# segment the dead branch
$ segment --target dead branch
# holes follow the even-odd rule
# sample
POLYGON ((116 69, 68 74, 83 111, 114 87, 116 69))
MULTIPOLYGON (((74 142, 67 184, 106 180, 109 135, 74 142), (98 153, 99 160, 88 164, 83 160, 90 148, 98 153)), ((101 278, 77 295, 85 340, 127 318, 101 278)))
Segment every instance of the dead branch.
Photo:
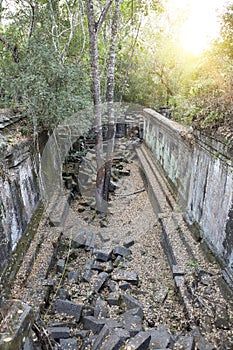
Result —
POLYGON ((137 194, 145 191, 145 188, 143 188, 136 191, 132 192, 131 192, 127 194, 118 194, 116 193, 113 195, 121 197, 125 197, 137 194))

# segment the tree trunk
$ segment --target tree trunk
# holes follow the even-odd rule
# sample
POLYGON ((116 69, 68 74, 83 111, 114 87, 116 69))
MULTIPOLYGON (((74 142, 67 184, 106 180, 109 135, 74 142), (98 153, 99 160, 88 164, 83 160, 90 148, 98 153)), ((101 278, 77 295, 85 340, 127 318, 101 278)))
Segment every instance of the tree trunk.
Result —
POLYGON ((119 20, 120 2, 122 0, 115 0, 115 6, 112 23, 111 38, 111 42, 109 54, 108 74, 107 81, 107 92, 108 114, 108 139, 106 159, 105 166, 105 177, 103 193, 103 197, 106 202, 109 198, 109 187, 111 178, 112 162, 112 158, 114 150, 115 142, 116 127, 115 122, 114 97, 114 85, 115 71, 116 51, 117 37, 119 20))

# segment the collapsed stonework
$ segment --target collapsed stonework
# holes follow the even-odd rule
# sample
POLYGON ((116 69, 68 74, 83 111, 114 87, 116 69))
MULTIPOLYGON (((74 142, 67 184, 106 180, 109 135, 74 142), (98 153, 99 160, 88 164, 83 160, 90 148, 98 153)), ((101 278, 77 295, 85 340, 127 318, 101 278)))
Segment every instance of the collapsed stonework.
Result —
POLYGON ((161 115, 150 109, 145 109, 144 138, 146 145, 151 149, 154 159, 165 177, 176 201, 177 210, 182 212, 187 222, 192 228, 198 239, 204 241, 222 264, 225 277, 230 283, 233 277, 233 242, 232 237, 233 215, 233 179, 232 146, 227 140, 218 140, 199 131, 193 131, 173 121, 169 120, 161 115))

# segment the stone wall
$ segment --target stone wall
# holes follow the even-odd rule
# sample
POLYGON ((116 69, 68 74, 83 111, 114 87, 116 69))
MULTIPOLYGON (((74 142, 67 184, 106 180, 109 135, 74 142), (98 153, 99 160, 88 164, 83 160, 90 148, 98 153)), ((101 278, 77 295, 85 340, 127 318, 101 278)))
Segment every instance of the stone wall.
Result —
POLYGON ((25 231, 39 199, 39 192, 37 178, 37 169, 33 149, 29 140, 25 140, 12 145, 6 142, 1 142, 0 157, 0 268, 2 272, 12 252, 15 250, 15 249, 19 240, 25 231))
POLYGON ((189 225, 196 231, 222 263, 226 273, 232 278, 233 274, 233 179, 232 148, 223 141, 219 141, 212 137, 204 135, 199 132, 193 132, 177 123, 168 119, 149 109, 144 109, 145 120, 144 125, 144 138, 146 143, 151 150, 154 157, 161 167, 176 199, 178 208, 184 212, 184 216, 189 225))

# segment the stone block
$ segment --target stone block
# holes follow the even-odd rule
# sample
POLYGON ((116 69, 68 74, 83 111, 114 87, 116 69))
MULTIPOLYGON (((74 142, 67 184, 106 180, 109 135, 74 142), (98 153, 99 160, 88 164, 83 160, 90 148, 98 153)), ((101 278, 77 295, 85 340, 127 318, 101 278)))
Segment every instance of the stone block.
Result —
POLYGON ((184 276, 185 274, 184 270, 182 269, 177 265, 172 265, 172 269, 173 277, 174 278, 177 276, 184 276))
POLYGON ((129 331, 130 335, 130 337, 134 337, 135 335, 143 330, 142 322, 142 318, 136 315, 135 316, 130 314, 124 314, 124 328, 129 331))
POLYGON ((65 266, 65 260, 63 259, 58 259, 57 263, 56 268, 57 273, 63 273, 65 266))
POLYGON ((76 283, 78 283, 79 275, 78 271, 70 271, 69 273, 68 271, 68 276, 67 276, 69 281, 72 281, 73 279, 74 283, 78 284, 76 283))
POLYGON ((106 302, 100 298, 96 300, 96 302, 94 310, 94 317, 97 318, 106 318, 108 314, 108 310, 106 306, 106 302))
POLYGON ((93 251, 95 243, 96 233, 94 232, 88 232, 86 236, 86 240, 85 244, 86 250, 89 250, 87 251, 91 250, 93 251))
POLYGON ((102 288, 108 277, 108 274, 105 272, 101 272, 98 276, 98 278, 94 286, 94 291, 98 293, 101 288, 102 288))
POLYGON ((69 338, 67 339, 60 339, 60 346, 61 350, 77 350, 77 341, 75 339, 69 338))
POLYGON ((135 243, 134 239, 128 238, 130 239, 125 240, 123 244, 123 245, 125 248, 129 248, 135 244, 135 243))
POLYGON ((119 255, 123 257, 127 257, 131 255, 132 253, 133 252, 129 249, 125 247, 121 246, 117 246, 113 249, 113 253, 116 255, 119 255))
POLYGON ((121 339, 124 341, 125 341, 130 338, 130 334, 128 330, 122 328, 118 328, 114 330, 115 334, 121 339))
POLYGON ((93 275, 93 271, 92 271, 89 269, 85 269, 83 273, 82 280, 83 278, 83 281, 88 283, 90 282, 93 275))
POLYGON ((67 299, 68 295, 68 294, 67 290, 66 290, 62 288, 60 288, 58 292, 59 299, 63 300, 67 299))
POLYGON ((195 348, 195 344, 194 337, 190 336, 180 336, 178 340, 175 342, 174 346, 174 350, 194 350, 195 348))
POLYGON ((96 319, 95 317, 91 316, 85 316, 82 321, 83 323, 83 327, 84 329, 93 331, 94 335, 95 334, 99 333, 104 326, 105 324, 105 320, 96 319))
POLYGON ((126 281, 132 284, 133 284, 137 285, 139 280, 137 273, 133 271, 120 271, 120 270, 112 273, 112 279, 118 281, 126 281))
POLYGON ((103 343, 106 338, 110 333, 110 329, 106 326, 104 326, 99 333, 95 339, 92 348, 91 346, 91 350, 99 350, 101 347, 103 343))
POLYGON ((112 261, 108 261, 105 266, 105 270, 107 273, 111 273, 114 269, 114 267, 112 261))
POLYGON ((148 335, 148 332, 139 332, 136 336, 130 339, 130 340, 125 347, 126 350, 130 349, 131 350, 148 350, 149 348, 150 341, 151 337, 149 333, 148 335))
POLYGON ((124 341, 116 334, 110 334, 110 335, 104 343, 101 348, 101 350, 118 350, 124 345, 124 341))
POLYGON ((119 305, 120 303, 120 295, 118 293, 112 292, 114 293, 110 293, 106 300, 107 300, 108 304, 111 306, 115 305, 119 305))
POLYGON ((122 290, 127 291, 125 290, 131 289, 131 287, 130 283, 124 282, 120 282, 119 284, 119 288, 122 290))
POLYGON ((113 281, 114 280, 109 280, 108 285, 109 288, 111 292, 116 292, 117 290, 117 286, 118 286, 117 282, 113 281))
POLYGON ((198 341, 196 345, 197 349, 198 350, 216 350, 216 347, 207 341, 204 337, 200 337, 200 339, 198 341))
POLYGON ((82 313, 82 317, 87 316, 94 316, 94 307, 86 305, 84 307, 83 305, 82 313))
POLYGON ((123 312, 123 317, 127 315, 138 316, 139 316, 142 320, 144 316, 143 311, 141 307, 136 307, 138 308, 134 308, 129 310, 124 313, 123 312))
POLYGON ((73 238, 71 243, 71 247, 74 248, 84 248, 86 243, 86 233, 82 232, 84 233, 81 233, 76 237, 73 238))
POLYGON ((168 348, 170 345, 171 349, 174 343, 172 335, 168 332, 165 326, 161 325, 158 329, 151 329, 147 331, 151 336, 150 347, 159 348, 168 348))
POLYGON ((142 309, 142 304, 135 298, 130 295, 126 294, 125 293, 122 297, 122 302, 125 303, 127 309, 133 309, 138 308, 142 309))
POLYGON ((54 304, 54 310, 59 313, 64 313, 75 317, 75 321, 76 319, 77 323, 80 319, 83 306, 84 305, 74 303, 70 301, 57 299, 54 304))
POLYGON ((103 272, 104 270, 104 266, 100 264, 93 264, 91 268, 91 269, 99 272, 103 272))
POLYGON ((56 339, 61 339, 61 338, 65 339, 70 337, 70 329, 67 327, 51 327, 47 329, 47 331, 51 338, 56 339))
POLYGON ((112 250, 94 250, 93 253, 94 256, 95 254, 96 260, 97 260, 105 262, 109 261, 111 258, 111 256, 112 250))

